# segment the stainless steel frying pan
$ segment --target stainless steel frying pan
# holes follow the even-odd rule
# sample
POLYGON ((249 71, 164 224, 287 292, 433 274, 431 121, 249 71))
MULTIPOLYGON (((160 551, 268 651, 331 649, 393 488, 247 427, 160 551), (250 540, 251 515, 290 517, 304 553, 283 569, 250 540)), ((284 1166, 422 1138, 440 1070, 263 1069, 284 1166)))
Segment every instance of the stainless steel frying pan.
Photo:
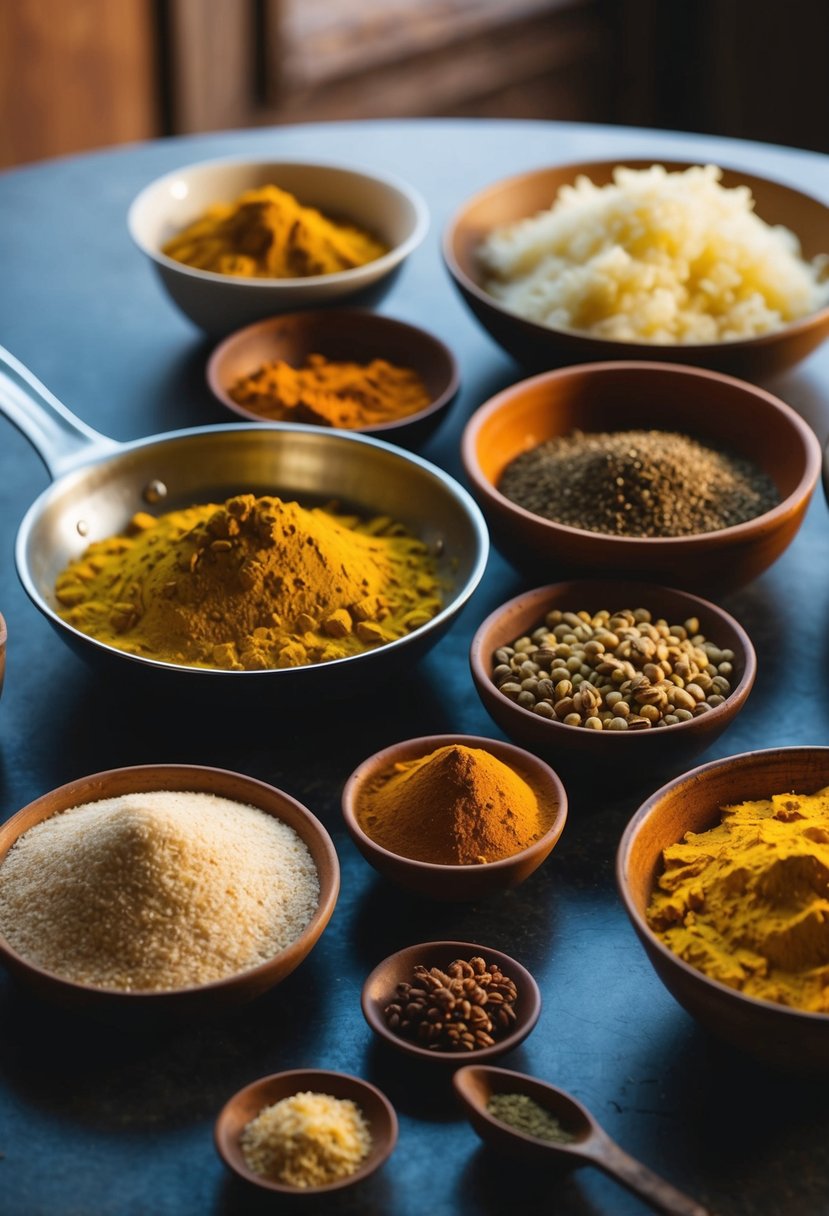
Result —
POLYGON ((19 527, 15 552, 18 575, 29 597, 67 643, 88 659, 160 683, 187 682, 187 687, 222 691, 276 691, 292 696, 339 693, 386 673, 403 660, 407 666, 440 638, 472 593, 483 575, 489 544, 484 519, 470 495, 447 474, 422 459, 375 439, 292 424, 237 424, 192 428, 120 444, 82 423, 15 358, 0 347, 0 411, 32 442, 54 481, 32 504, 19 527), (57 574, 92 541, 119 533, 137 510, 166 511, 201 502, 220 502, 237 493, 273 494, 309 505, 334 499, 366 515, 386 513, 404 523, 435 552, 445 589, 445 607, 434 619, 406 637, 362 654, 309 667, 245 672, 209 670, 176 665, 127 654, 80 633, 57 616, 54 585, 57 574))

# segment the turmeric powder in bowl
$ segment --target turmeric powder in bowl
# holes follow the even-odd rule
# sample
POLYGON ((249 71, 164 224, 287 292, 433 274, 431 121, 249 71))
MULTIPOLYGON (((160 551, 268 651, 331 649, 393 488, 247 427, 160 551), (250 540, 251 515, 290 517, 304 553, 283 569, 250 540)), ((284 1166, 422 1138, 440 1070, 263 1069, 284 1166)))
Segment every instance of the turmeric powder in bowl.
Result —
POLYGON ((534 844, 551 828, 557 808, 528 782, 521 774, 486 750, 455 743, 439 748, 419 758, 397 762, 371 777, 357 795, 356 818, 361 829, 377 844, 391 852, 416 861, 449 865, 480 865, 510 857, 534 844))
POLYGON ((647 910, 648 923, 661 941, 686 962, 711 978, 752 997, 816 1013, 829 1013, 829 790, 828 786, 810 795, 782 793, 765 800, 724 807, 720 824, 706 832, 686 834, 684 840, 663 850, 664 868, 647 910))
POLYGON ((330 219, 314 208, 304 206, 291 194, 273 184, 243 192, 233 203, 217 203, 163 246, 161 251, 171 258, 193 268, 231 276, 285 279, 331 274, 355 268, 375 260, 388 252, 388 247, 368 233, 348 223, 330 219))

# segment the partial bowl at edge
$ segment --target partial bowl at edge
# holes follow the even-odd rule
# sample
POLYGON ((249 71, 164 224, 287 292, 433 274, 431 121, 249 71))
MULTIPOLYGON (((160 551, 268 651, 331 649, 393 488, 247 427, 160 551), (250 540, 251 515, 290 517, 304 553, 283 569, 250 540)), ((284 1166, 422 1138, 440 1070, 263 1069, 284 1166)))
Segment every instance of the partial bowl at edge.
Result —
POLYGON ((217 336, 276 313, 326 305, 349 298, 374 304, 385 294, 405 259, 422 242, 428 227, 428 210, 420 194, 406 183, 385 173, 341 165, 294 161, 223 159, 182 166, 148 184, 129 207, 127 222, 133 240, 150 261, 174 304, 200 328, 217 336), (388 252, 367 264, 332 274, 283 279, 228 276, 187 266, 162 253, 162 246, 215 203, 232 203, 244 191, 269 184, 277 185, 332 219, 344 219, 370 232, 388 245, 388 252))
POLYGON ((641 805, 628 824, 621 839, 616 860, 616 882, 626 912, 656 974, 673 997, 711 1033, 768 1064, 799 1072, 829 1069, 829 1015, 805 1011, 748 996, 713 979, 683 961, 662 942, 648 925, 646 911, 661 868, 663 849, 682 840, 686 832, 702 832, 721 822, 720 808, 749 800, 764 800, 779 792, 813 793, 829 784, 829 747, 790 747, 765 749, 726 757, 690 770, 657 790, 641 805))

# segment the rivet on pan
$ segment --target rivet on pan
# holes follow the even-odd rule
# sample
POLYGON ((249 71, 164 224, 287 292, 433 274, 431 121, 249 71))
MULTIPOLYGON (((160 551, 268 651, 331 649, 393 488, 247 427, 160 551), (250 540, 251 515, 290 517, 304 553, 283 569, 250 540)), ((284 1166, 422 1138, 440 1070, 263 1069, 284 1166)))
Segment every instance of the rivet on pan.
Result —
POLYGON ((86 520, 81 519, 76 522, 76 529, 79 535, 84 536, 88 534, 89 530, 89 526, 86 520))
POLYGON ((149 504, 153 504, 158 502, 166 497, 168 492, 166 485, 161 480, 153 479, 145 488, 142 495, 145 502, 149 504))

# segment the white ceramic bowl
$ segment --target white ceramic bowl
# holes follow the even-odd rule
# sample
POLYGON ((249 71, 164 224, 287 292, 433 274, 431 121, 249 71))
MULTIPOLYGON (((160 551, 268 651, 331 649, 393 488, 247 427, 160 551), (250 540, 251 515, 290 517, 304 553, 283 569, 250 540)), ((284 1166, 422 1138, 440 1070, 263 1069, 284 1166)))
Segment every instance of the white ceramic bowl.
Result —
POLYGON ((274 314, 351 299, 373 304, 390 287, 394 273, 422 240, 428 228, 428 211, 422 197, 404 182, 383 174, 336 165, 296 162, 233 160, 207 161, 184 167, 151 182, 133 201, 126 218, 131 236, 153 265, 172 300, 194 323, 211 334, 222 334, 274 314), (342 217, 377 236, 390 248, 388 253, 362 266, 336 273, 289 279, 275 279, 229 276, 185 266, 161 253, 162 246, 215 202, 233 202, 243 191, 273 183, 293 194, 304 205, 315 207, 329 217, 342 217))

